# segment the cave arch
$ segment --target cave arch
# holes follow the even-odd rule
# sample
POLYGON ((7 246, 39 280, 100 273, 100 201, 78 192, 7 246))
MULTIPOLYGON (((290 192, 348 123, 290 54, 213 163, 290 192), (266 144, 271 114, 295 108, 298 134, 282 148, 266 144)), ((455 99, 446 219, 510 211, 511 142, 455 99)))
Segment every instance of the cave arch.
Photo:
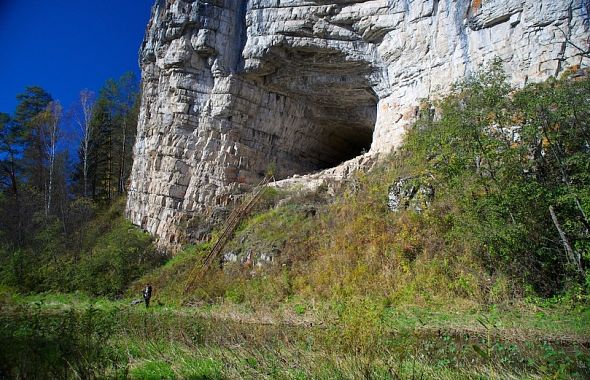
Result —
MULTIPOLYGON (((302 49, 279 49, 267 62, 272 62, 272 67, 264 67, 265 75, 257 79, 257 84, 268 91, 287 98, 289 102, 298 104, 303 111, 302 120, 287 125, 283 128, 294 128, 298 140, 285 155, 280 153, 273 157, 284 170, 279 170, 279 178, 294 174, 305 174, 334 167, 367 152, 371 149, 377 116, 378 97, 371 85, 371 77, 374 71, 369 61, 361 60, 353 60, 340 51, 314 48, 302 49)), ((292 130, 284 133, 293 139, 292 130)))

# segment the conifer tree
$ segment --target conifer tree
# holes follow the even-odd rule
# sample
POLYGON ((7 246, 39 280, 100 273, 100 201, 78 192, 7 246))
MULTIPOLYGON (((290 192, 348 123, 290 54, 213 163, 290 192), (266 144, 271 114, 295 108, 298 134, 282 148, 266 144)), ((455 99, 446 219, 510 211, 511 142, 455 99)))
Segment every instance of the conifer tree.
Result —
POLYGON ((124 75, 118 80, 109 79, 101 89, 98 97, 92 108, 88 126, 88 142, 82 141, 80 149, 80 162, 77 172, 77 179, 83 181, 85 169, 89 188, 89 193, 93 198, 108 201, 112 200, 115 194, 120 195, 125 192, 125 183, 130 173, 132 157, 132 148, 135 136, 138 108, 138 84, 132 72, 124 75))
POLYGON ((47 107, 53 99, 43 88, 32 86, 34 87, 27 87, 24 93, 17 95, 19 103, 17 106, 14 119, 14 133, 21 140, 23 147, 23 174, 28 180, 29 184, 38 191, 43 191, 46 183, 45 167, 47 162, 47 157, 45 149, 47 136, 43 131, 44 123, 43 117, 47 107))

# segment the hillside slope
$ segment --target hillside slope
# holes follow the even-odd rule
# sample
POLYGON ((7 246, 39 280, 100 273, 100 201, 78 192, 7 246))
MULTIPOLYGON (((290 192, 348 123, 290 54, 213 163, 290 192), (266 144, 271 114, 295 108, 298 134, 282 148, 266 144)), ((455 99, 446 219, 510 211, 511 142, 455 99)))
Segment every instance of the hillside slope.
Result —
MULTIPOLYGON (((359 297, 390 304, 447 305, 486 305, 566 294, 577 302, 587 303, 588 277, 585 269, 590 257, 587 215, 590 211, 589 79, 584 71, 568 72, 562 80, 552 80, 516 91, 506 84, 504 75, 497 64, 456 85, 451 95, 434 104, 423 103, 419 120, 407 136, 404 147, 368 172, 360 172, 338 189, 326 185, 313 192, 269 189, 255 211, 241 226, 219 260, 219 266, 209 271, 189 298, 209 301, 222 297, 253 304, 276 304, 295 297, 307 300, 329 300, 359 297)), ((140 280, 154 282, 163 296, 180 299, 190 270, 200 264, 200 259, 211 247, 206 244, 188 248, 165 266, 140 280)))

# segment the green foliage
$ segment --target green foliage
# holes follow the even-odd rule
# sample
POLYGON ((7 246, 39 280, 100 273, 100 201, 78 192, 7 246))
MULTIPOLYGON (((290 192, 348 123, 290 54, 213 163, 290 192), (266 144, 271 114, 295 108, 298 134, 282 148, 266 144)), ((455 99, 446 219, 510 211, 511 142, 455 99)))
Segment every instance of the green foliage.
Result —
POLYGON ((224 379, 222 373, 223 363, 217 360, 209 358, 207 359, 202 359, 197 358, 193 359, 184 360, 181 372, 182 377, 191 380, 209 380, 224 379))
POLYGON ((548 320, 539 321, 541 329, 529 329, 531 315, 505 330, 500 326, 504 313, 495 317, 493 312, 472 316, 478 320, 477 325, 464 325, 465 313, 451 314, 431 312, 422 308, 393 308, 381 300, 357 299, 340 300, 331 304, 338 318, 319 328, 282 324, 244 322, 193 308, 145 308, 130 306, 126 303, 54 295, 22 297, 18 304, 8 302, 0 310, 0 366, 3 377, 68 378, 111 378, 115 377, 220 379, 225 378, 369 378, 480 379, 483 372, 500 378, 587 378, 589 353, 585 344, 567 334, 550 334, 548 320), (25 346, 21 358, 11 348, 25 346))
POLYGON ((100 312, 92 306, 82 311, 71 310, 61 315, 50 315, 44 312, 41 303, 32 308, 17 308, 0 314, 0 378, 92 378, 108 372, 115 374, 121 369, 122 360, 117 351, 106 345, 114 331, 114 320, 112 314, 100 312))
POLYGON ((89 160, 88 164, 92 197, 73 197, 77 192, 86 195, 85 180, 81 191, 69 179, 72 175, 66 151, 60 151, 57 114, 50 109, 52 97, 40 87, 27 87, 24 93, 17 96, 18 103, 13 117, 0 113, 0 283, 16 287, 22 291, 71 291, 80 289, 95 294, 110 295, 121 294, 128 284, 160 261, 151 246, 150 238, 126 222, 121 214, 124 204, 125 185, 131 166, 131 155, 138 109, 138 84, 133 74, 126 74, 116 81, 109 79, 101 91, 99 101, 94 105, 90 125, 89 160), (56 153, 50 146, 58 148, 56 153))
MULTIPOLYGON (((30 247, 25 249, 12 249, 5 247, 0 252, 0 283, 16 287, 23 291, 50 291, 65 292, 79 290, 94 295, 113 296, 122 294, 129 285, 143 274, 162 262, 163 257, 154 250, 150 235, 131 225, 122 215, 123 198, 112 206, 100 212, 91 220, 81 225, 73 240, 67 240, 63 233, 63 226, 58 219, 45 220, 43 215, 44 228, 40 229, 30 247)), ((83 209, 89 205, 80 205, 83 209)), ((86 216, 87 211, 81 213, 86 216)))
POLYGON ((28 125, 37 115, 44 111, 47 106, 54 98, 42 88, 37 86, 28 86, 23 93, 17 95, 18 104, 15 113, 15 121, 23 128, 32 127, 28 125))
POLYGON ((96 295, 111 295, 122 294, 128 285, 159 262, 151 246, 151 237, 146 233, 138 229, 125 220, 121 220, 107 233, 101 237, 91 251, 84 255, 77 264, 76 270, 79 274, 77 289, 96 295))
POLYGON ((380 299, 375 300, 364 298, 347 298, 347 299, 335 302, 334 307, 338 317, 338 323, 333 326, 332 336, 332 340, 342 347, 345 347, 353 352, 366 354, 378 352, 384 349, 381 339, 383 335, 385 326, 383 320, 385 309, 385 303, 380 299))
POLYGON ((474 255, 484 264, 491 275, 501 272, 510 274, 516 281, 522 279, 533 284, 538 291, 548 294, 560 289, 578 270, 563 251, 561 239, 550 217, 549 206, 558 208, 559 220, 576 253, 584 258, 588 256, 588 202, 590 183, 588 175, 590 152, 588 148, 588 120, 585 116, 590 113, 587 97, 590 92, 590 81, 586 79, 579 81, 564 80, 532 85, 515 92, 507 84, 497 62, 492 66, 457 86, 451 95, 435 105, 441 115, 439 120, 423 117, 409 134, 403 150, 416 169, 430 173, 436 179, 437 199, 454 199, 458 211, 449 234, 471 238, 474 255))
MULTIPOLYGON (((185 246, 183 250, 177 253, 162 265, 155 267, 143 275, 139 280, 135 281, 131 284, 127 293, 134 296, 139 295, 146 283, 150 283, 154 289, 154 300, 164 302, 171 304, 179 304, 182 300, 185 287, 195 265, 202 262, 203 256, 210 250, 211 245, 207 243, 192 245, 185 246)), ((215 286, 211 284, 210 290, 215 296, 222 295, 225 289, 217 291, 213 290, 215 286)))
MULTIPOLYGON (((273 377, 282 377, 296 368, 311 378, 332 375, 341 370, 350 377, 357 377, 363 367, 376 371, 392 369, 402 372, 401 362, 416 360, 435 378, 445 371, 453 373, 466 365, 489 369, 505 374, 516 373, 537 374, 542 365, 549 365, 543 374, 550 375, 553 368, 562 368, 574 376, 583 377, 587 352, 582 347, 557 345, 553 337, 539 338, 533 333, 526 343, 509 343, 516 331, 511 331, 507 343, 494 335, 491 339, 480 339, 476 329, 467 328, 473 339, 467 342, 465 336, 452 331, 457 325, 459 314, 451 318, 447 326, 454 326, 448 334, 443 324, 438 324, 432 335, 423 335, 412 327, 430 323, 429 312, 421 308, 414 309, 418 320, 411 322, 407 319, 412 313, 399 308, 396 312, 377 303, 358 306, 360 319, 365 312, 381 321, 381 335, 374 335, 372 349, 361 352, 340 336, 339 330, 344 324, 337 326, 330 322, 325 328, 297 328, 287 325, 272 325, 235 322, 216 313, 214 318, 208 317, 208 312, 192 308, 175 309, 163 308, 145 309, 140 307, 128 306, 128 302, 111 302, 83 297, 50 295, 13 298, 13 303, 2 303, 0 315, 12 316, 15 309, 24 310, 28 306, 28 315, 50 316, 54 319, 66 318, 73 311, 79 315, 85 314, 91 303, 95 320, 107 320, 112 332, 102 345, 110 360, 105 358, 101 378, 130 373, 150 362, 165 362, 177 378, 185 378, 191 374, 198 376, 205 373, 214 378, 258 377, 262 374, 273 377), (489 355, 484 359, 471 347, 474 343, 489 355), (348 360, 367 362, 362 367, 350 367, 348 360), (542 342, 548 347, 546 359, 542 342), (398 322, 403 321, 389 328, 391 322, 398 322)), ((498 321, 488 316, 482 318, 488 326, 497 325, 498 321)), ((431 313, 438 321, 450 317, 437 313, 431 313)), ((352 302, 339 311, 357 307, 352 302)), ((9 346, 14 338, 8 338, 9 346)))
POLYGON ((304 315, 306 311, 306 309, 305 305, 301 304, 296 304, 294 307, 294 312, 298 315, 304 315))
POLYGON ((238 304, 244 302, 245 296, 243 290, 238 287, 234 287, 236 288, 231 288, 226 291, 225 294, 225 298, 231 302, 234 303, 238 304))
MULTIPOLYGON (((109 202, 118 195, 122 195, 125 191, 125 183, 129 177, 132 164, 132 149, 135 139, 137 120, 139 109, 139 94, 138 83, 133 73, 128 72, 116 80, 111 79, 107 80, 101 89, 98 98, 92 107, 89 123, 89 141, 87 155, 87 177, 89 195, 95 200, 105 201, 109 202)), ((76 188, 80 194, 84 195, 84 179, 83 175, 84 155, 84 146, 80 145, 80 161, 73 176, 76 181, 76 188)))

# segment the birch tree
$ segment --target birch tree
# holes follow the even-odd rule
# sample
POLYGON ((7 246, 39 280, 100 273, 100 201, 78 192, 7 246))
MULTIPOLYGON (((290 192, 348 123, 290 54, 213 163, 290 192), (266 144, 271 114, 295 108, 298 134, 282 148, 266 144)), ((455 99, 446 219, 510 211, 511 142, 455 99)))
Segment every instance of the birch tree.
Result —
POLYGON ((62 107, 59 101, 52 101, 47 108, 47 121, 46 125, 47 129, 47 148, 46 146, 48 161, 48 182, 46 194, 46 200, 45 215, 48 216, 51 208, 52 196, 54 182, 55 166, 57 147, 60 135, 60 130, 59 126, 62 115, 62 107))
POLYGON ((79 128, 81 139, 81 148, 80 146, 81 153, 83 185, 83 195, 88 197, 88 175, 91 137, 91 121, 93 113, 93 109, 95 96, 93 92, 87 89, 83 89, 79 95, 79 112, 74 112, 75 121, 79 128))

